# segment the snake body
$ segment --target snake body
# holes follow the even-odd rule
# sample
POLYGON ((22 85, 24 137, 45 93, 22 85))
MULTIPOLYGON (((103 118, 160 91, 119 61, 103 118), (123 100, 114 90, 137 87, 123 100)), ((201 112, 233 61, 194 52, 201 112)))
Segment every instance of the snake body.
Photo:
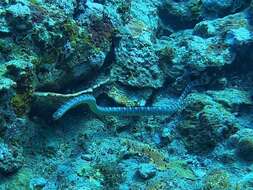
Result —
POLYGON ((60 118, 69 110, 78 105, 83 104, 87 104, 92 112, 99 115, 125 115, 132 116, 137 115, 135 116, 152 115, 167 115, 173 113, 174 113, 182 108, 184 104, 184 100, 187 95, 191 90, 193 86, 200 85, 200 81, 194 81, 188 85, 187 86, 177 101, 173 104, 162 107, 157 106, 147 107, 103 107, 96 104, 96 100, 94 96, 90 95, 82 95, 71 99, 58 108, 56 112, 53 115, 53 119, 56 120, 60 118))
POLYGON ((94 96, 90 95, 82 95, 77 97, 76 97, 68 101, 59 108, 53 115, 53 119, 57 120, 58 119, 62 117, 67 111, 78 105, 83 104, 87 104, 92 112, 93 112, 99 115, 127 115, 131 116, 135 115, 139 116, 146 115, 167 115, 167 114, 177 110, 179 105, 174 104, 167 107, 116 107, 103 107, 96 104, 96 100, 94 96))

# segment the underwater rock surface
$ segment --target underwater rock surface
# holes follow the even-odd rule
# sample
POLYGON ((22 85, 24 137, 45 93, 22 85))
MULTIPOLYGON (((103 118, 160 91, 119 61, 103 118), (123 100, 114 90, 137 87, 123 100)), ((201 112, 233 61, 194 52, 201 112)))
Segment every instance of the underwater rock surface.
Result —
POLYGON ((253 190, 253 163, 253 0, 141 0, 0 0, 0 190, 186 190, 253 190), (52 118, 57 109, 60 117, 52 118), (88 94, 88 99, 78 97, 88 94))

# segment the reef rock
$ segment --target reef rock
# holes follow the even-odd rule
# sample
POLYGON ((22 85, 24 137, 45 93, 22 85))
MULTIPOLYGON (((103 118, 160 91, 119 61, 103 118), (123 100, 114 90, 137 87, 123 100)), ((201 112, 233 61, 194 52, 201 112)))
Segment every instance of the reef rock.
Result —
POLYGON ((8 144, 2 143, 0 145, 0 170, 1 174, 11 174, 17 172, 22 166, 23 165, 24 159, 20 150, 17 147, 11 146, 6 145, 8 144))
POLYGON ((191 94, 187 99, 187 105, 183 113, 185 119, 183 123, 179 127, 179 131, 182 136, 187 149, 193 152, 197 153, 206 152, 212 150, 217 144, 223 140, 228 138, 238 130, 240 126, 234 115, 228 111, 220 104, 214 101, 211 97, 201 94, 191 94))

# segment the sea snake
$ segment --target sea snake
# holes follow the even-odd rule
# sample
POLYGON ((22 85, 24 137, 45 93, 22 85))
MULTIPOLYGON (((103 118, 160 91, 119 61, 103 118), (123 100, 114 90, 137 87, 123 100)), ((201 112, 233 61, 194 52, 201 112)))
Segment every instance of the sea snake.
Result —
POLYGON ((96 100, 94 96, 85 94, 71 99, 58 108, 54 114, 52 116, 54 120, 58 120, 59 119, 69 110, 78 105, 83 104, 87 104, 92 112, 99 115, 125 115, 132 116, 137 115, 135 116, 152 115, 167 115, 173 113, 174 113, 182 108, 184 104, 184 100, 187 95, 192 89, 192 87, 197 86, 202 84, 203 83, 198 80, 196 80, 187 85, 183 92, 179 98, 176 102, 170 105, 168 105, 164 107, 155 106, 151 107, 103 107, 96 104, 96 100))

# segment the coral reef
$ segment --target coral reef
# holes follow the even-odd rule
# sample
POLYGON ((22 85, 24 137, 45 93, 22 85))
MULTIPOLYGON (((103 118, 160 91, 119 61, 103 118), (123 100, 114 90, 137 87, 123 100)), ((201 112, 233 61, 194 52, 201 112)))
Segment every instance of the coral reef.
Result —
POLYGON ((0 0, 0 190, 81 190, 131 190, 253 190, 252 180, 253 144, 253 21, 253 0, 126 0, 0 0))

